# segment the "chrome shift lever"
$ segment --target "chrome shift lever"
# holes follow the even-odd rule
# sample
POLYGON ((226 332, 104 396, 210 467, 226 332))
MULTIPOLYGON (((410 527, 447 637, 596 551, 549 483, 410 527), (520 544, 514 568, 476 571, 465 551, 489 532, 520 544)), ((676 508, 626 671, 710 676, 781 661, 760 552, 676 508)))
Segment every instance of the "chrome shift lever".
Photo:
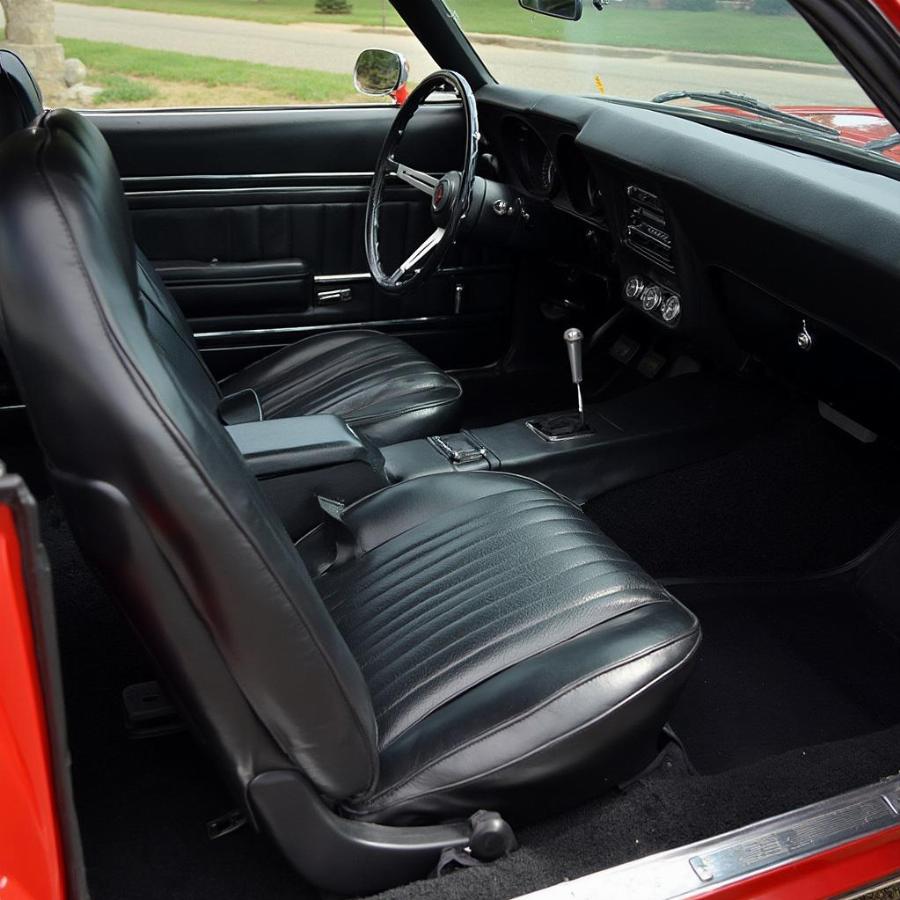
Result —
POLYGON ((583 379, 582 362, 582 352, 583 334, 579 328, 569 328, 564 333, 572 381, 576 387, 578 411, 581 425, 584 428, 584 411, 581 384, 583 379))

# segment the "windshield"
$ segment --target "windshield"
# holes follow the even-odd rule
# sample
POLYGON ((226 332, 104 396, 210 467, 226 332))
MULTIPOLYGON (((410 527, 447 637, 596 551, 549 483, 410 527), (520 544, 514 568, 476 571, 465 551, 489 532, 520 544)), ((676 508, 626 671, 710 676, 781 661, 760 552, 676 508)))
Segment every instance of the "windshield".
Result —
POLYGON ((502 83, 560 93, 613 97, 703 108, 706 112, 827 139, 900 164, 900 137, 812 29, 785 0, 624 0, 604 6, 585 0, 580 20, 568 21, 537 14, 521 8, 516 0, 445 0, 448 7, 494 77, 502 83))

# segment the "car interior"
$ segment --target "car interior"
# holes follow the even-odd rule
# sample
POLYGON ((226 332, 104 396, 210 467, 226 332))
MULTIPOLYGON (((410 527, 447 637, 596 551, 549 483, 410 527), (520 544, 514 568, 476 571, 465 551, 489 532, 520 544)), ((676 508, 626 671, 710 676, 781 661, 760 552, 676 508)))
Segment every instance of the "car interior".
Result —
POLYGON ((22 60, 0 49, 0 456, 35 495, 53 581, 75 813, 93 898, 381 896, 399 898, 510 897, 696 840, 893 775, 900 769, 900 485, 896 405, 900 396, 900 184, 895 177, 639 104, 543 93, 495 84, 449 20, 397 3, 443 69, 421 80, 403 105, 135 112, 47 110, 22 60))

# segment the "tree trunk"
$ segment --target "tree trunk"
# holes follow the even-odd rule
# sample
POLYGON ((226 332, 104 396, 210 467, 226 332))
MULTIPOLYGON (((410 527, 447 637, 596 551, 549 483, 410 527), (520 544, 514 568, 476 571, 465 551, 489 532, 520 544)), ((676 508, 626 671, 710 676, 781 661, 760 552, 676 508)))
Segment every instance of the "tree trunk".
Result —
POLYGON ((6 21, 6 40, 4 44, 19 54, 35 76, 45 95, 45 100, 54 104, 65 89, 64 74, 64 52, 62 46, 55 41, 55 14, 52 0, 0 0, 6 21))

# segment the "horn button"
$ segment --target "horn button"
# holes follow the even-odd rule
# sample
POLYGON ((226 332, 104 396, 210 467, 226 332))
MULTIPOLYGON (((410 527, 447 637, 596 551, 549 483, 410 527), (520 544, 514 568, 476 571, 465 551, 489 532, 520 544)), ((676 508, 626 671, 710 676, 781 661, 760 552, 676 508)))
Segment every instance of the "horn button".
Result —
POLYGON ((451 213, 459 193, 461 185, 461 175, 457 172, 450 172, 443 176, 436 185, 432 196, 431 207, 432 218, 436 226, 445 226, 450 222, 451 213))

